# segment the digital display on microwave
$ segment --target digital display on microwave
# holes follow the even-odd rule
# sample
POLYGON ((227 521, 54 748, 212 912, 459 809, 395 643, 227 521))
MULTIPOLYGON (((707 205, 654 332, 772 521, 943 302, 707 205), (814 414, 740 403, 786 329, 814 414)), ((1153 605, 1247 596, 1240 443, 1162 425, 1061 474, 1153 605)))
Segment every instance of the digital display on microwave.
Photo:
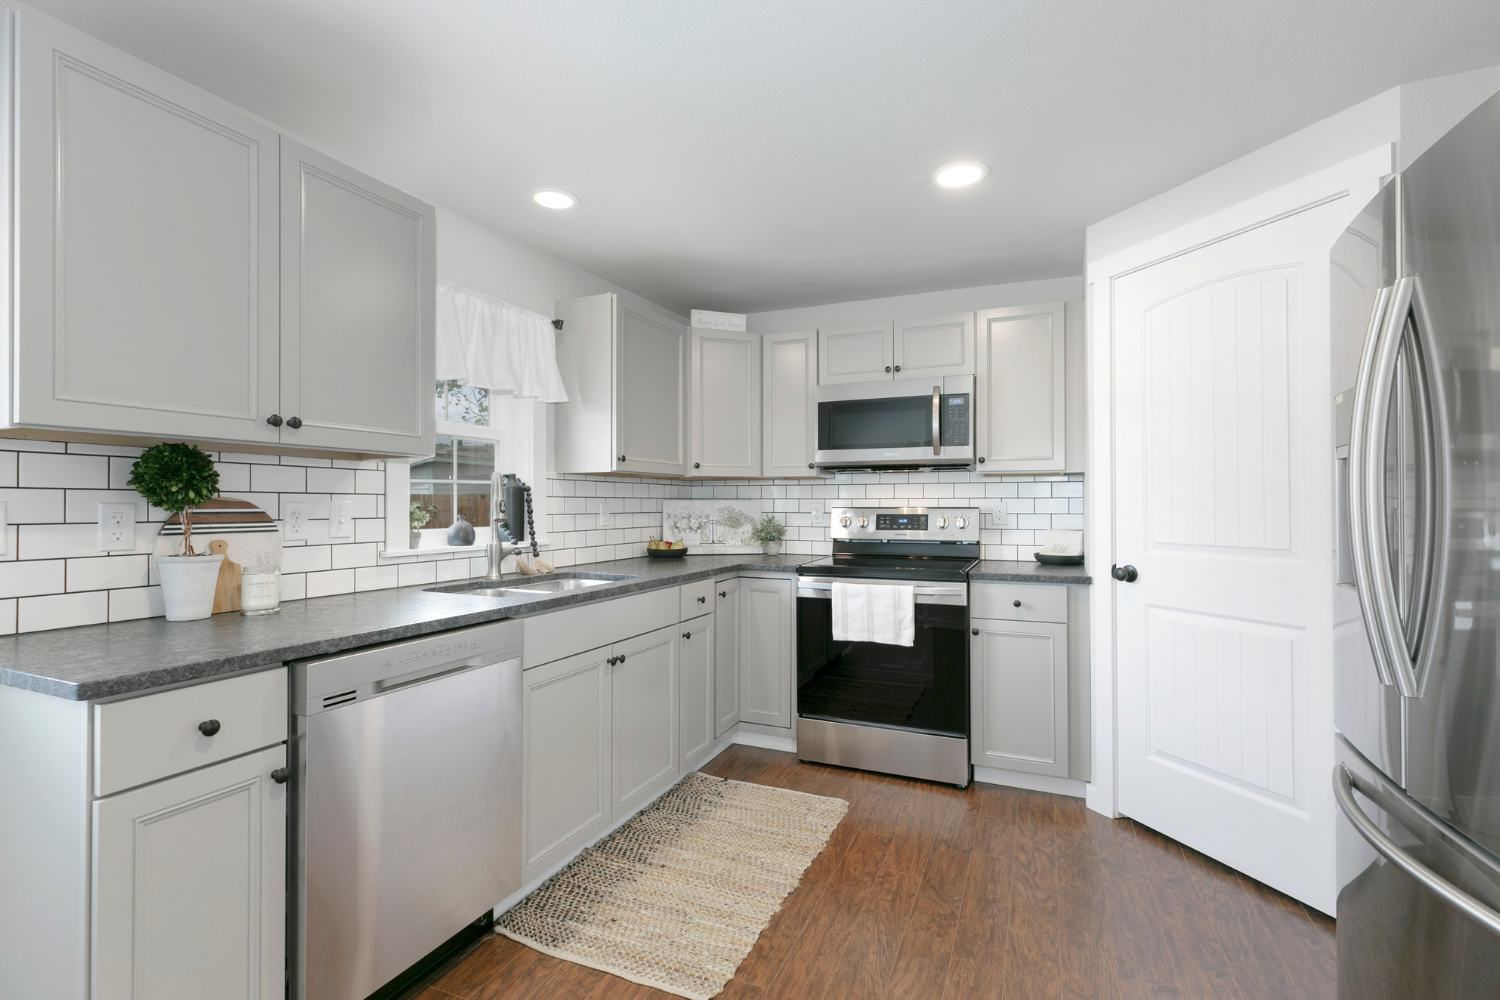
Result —
POLYGON ((924 531, 928 530, 928 514, 877 514, 876 521, 876 530, 905 530, 924 531))

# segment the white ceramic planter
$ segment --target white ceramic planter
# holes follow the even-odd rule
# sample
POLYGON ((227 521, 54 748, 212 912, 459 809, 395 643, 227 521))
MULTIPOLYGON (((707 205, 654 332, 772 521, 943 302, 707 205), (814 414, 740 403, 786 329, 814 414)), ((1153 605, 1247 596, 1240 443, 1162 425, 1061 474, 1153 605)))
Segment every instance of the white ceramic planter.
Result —
POLYGON ((763 544, 764 554, 774 556, 779 554, 781 544, 780 540, 775 542, 767 542, 763 544))
POLYGON ((161 580, 166 618, 171 621, 187 621, 207 618, 211 616, 218 574, 224 556, 217 553, 193 556, 156 556, 157 568, 161 580))

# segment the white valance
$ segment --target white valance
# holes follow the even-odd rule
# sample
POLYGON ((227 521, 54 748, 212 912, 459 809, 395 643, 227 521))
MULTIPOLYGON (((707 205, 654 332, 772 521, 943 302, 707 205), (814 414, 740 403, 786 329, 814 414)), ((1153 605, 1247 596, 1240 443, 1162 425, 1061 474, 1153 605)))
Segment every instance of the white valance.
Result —
POLYGON ((440 279, 437 283, 436 352, 436 377, 544 402, 564 402, 568 399, 556 361, 554 330, 548 317, 440 279))

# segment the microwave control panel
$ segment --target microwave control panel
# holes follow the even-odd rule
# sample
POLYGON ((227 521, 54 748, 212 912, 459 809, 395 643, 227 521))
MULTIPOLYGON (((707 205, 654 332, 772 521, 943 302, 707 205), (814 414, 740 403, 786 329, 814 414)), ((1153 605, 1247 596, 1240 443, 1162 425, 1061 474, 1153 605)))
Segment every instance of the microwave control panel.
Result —
POLYGON ((968 393, 943 395, 940 402, 941 410, 940 419, 942 446, 965 447, 970 445, 971 409, 971 397, 968 393))

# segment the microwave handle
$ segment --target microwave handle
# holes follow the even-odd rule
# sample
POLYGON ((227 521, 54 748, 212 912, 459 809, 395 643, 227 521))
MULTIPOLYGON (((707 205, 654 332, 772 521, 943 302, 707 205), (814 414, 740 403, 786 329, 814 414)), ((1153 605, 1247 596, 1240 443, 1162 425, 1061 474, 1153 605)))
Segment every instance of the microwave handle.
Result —
POLYGON ((942 386, 933 386, 932 407, 932 427, 933 455, 941 455, 941 400, 942 386))

